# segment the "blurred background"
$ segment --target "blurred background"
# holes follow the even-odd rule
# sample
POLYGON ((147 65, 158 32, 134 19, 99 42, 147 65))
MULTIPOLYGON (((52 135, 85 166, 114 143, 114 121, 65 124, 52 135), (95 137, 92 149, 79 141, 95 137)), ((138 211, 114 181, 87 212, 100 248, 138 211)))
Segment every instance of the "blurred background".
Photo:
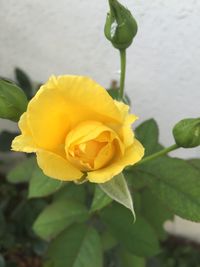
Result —
MULTIPOLYGON (((127 5, 134 15, 139 25, 139 31, 132 46, 128 48, 126 90, 132 101, 132 111, 140 117, 140 122, 149 118, 154 117, 160 126, 160 141, 167 146, 173 142, 171 131, 174 124, 181 119, 187 117, 198 117, 200 112, 200 1, 196 0, 170 0, 166 1, 160 0, 147 1, 143 0, 122 0, 123 4, 127 5)), ((51 74, 67 74, 86 75, 91 77, 108 89, 112 79, 119 80, 119 57, 118 53, 105 38, 103 31, 106 13, 109 7, 106 0, 97 1, 91 0, 84 1, 78 0, 40 1, 24 0, 9 0, 5 1, 0 0, 0 76, 13 78, 13 71, 15 67, 19 67, 27 72, 33 81, 45 82, 51 74)), ((177 218, 174 224, 167 225, 170 231, 196 239, 200 240, 200 224, 190 223, 177 218)), ((200 148, 180 150, 171 155, 185 158, 200 156, 200 148)), ((0 119, 0 130, 5 128, 15 130, 17 125, 0 119)))

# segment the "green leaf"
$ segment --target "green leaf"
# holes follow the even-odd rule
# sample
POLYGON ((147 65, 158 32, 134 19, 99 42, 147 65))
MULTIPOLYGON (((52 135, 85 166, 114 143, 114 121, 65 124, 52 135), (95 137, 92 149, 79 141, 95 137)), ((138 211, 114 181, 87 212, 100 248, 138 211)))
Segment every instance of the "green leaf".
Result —
POLYGON ((47 256, 52 263, 54 267, 103 267, 103 258, 101 245, 99 236, 96 230, 92 228, 89 228, 85 225, 74 225, 64 231, 55 239, 51 242, 47 254, 47 256))
POLYGON ((6 152, 11 150, 11 144, 13 139, 18 135, 17 133, 13 133, 6 131, 2 131, 0 134, 0 151, 2 152, 6 152))
POLYGON ((28 195, 29 198, 38 197, 42 197, 47 196, 53 193, 59 189, 62 185, 62 181, 57 180, 50 178, 43 173, 36 165, 32 173, 31 179, 29 184, 28 195))
POLYGON ((20 183, 27 182, 29 181, 32 175, 34 168, 35 170, 36 163, 35 158, 31 157, 31 158, 26 159, 20 163, 13 169, 8 173, 7 178, 8 182, 16 184, 16 183, 20 183))
POLYGON ((71 224, 75 222, 82 222, 88 219, 88 212, 86 208, 81 204, 77 202, 68 200, 69 201, 62 200, 54 202, 45 209, 43 211, 39 216, 35 222, 33 228, 36 233, 42 238, 46 240, 48 240, 56 236, 57 235, 67 227, 71 224))
POLYGON ((172 211, 179 216, 189 220, 196 221, 200 221, 200 174, 199 170, 187 162, 183 160, 174 158, 169 158, 165 157, 144 164, 137 167, 137 170, 141 170, 141 175, 145 175, 148 185, 153 193, 172 211))
POLYGON ((121 266, 130 267, 145 267, 146 265, 146 260, 144 258, 138 257, 126 251, 124 251, 121 253, 122 263, 123 265, 121 266))
POLYGON ((62 187, 61 187, 59 191, 55 193, 54 198, 55 201, 62 200, 68 201, 70 199, 74 201, 83 202, 85 202, 86 197, 86 193, 84 185, 77 185, 73 183, 67 183, 62 187))
POLYGON ((134 190, 138 190, 142 189, 142 188, 147 186, 148 182, 145 175, 141 175, 141 172, 137 171, 138 170, 134 168, 134 170, 128 171, 124 171, 124 174, 128 184, 129 188, 133 189, 134 190))
POLYGON ((14 84, 16 83, 12 80, 8 78, 1 76, 0 75, 0 80, 2 80, 9 83, 14 84))
POLYGON ((13 208, 11 216, 11 219, 16 230, 22 236, 24 236, 25 232, 28 233, 30 233, 31 236, 33 236, 33 233, 31 227, 34 222, 42 210, 46 207, 46 203, 45 201, 41 199, 31 200, 27 201, 26 199, 23 199, 19 202, 18 198, 17 201, 17 206, 13 208))
POLYGON ((30 181, 29 186, 28 192, 28 196, 29 198, 36 197, 43 197, 55 192, 56 191, 61 187, 62 183, 61 181, 52 179, 45 175, 42 171, 38 166, 34 157, 32 157, 25 160, 8 173, 7 180, 11 183, 21 183, 30 181))
POLYGON ((138 140, 142 143, 145 148, 145 157, 157 151, 158 146, 158 142, 159 132, 158 126, 155 120, 154 119, 150 119, 144 122, 135 129, 135 133, 138 140))
POLYGON ((103 250, 106 251, 111 249, 117 245, 118 243, 118 242, 109 231, 106 231, 102 233, 101 236, 101 241, 103 250))
POLYGON ((154 229, 157 234, 158 238, 162 240, 166 238, 167 234, 163 227, 164 223, 168 220, 172 220, 173 218, 173 213, 156 197, 152 194, 150 190, 146 188, 141 193, 141 211, 140 211, 143 216, 154 229))
POLYGON ((28 102, 26 97, 23 91, 18 87, 14 84, 7 82, 3 80, 0 80, 0 118, 7 119, 14 121, 18 121, 23 112, 25 112, 28 102))
POLYGON ((55 267, 54 263, 49 260, 49 261, 44 262, 43 267, 55 267))
POLYGON ((100 213, 103 220, 112 234, 120 241, 122 246, 129 250, 132 253, 138 256, 145 257, 151 256, 155 254, 159 251, 159 245, 158 240, 154 231, 150 225, 141 217, 137 215, 137 219, 135 223, 133 223, 132 217, 129 211, 123 207, 113 202, 112 206, 107 207, 100 213))
POLYGON ((109 181, 105 183, 99 184, 99 187, 111 198, 124 206, 132 211, 132 213, 135 220, 135 213, 134 211, 132 198, 125 179, 123 173, 119 173, 121 174, 115 176, 109 181))
POLYGON ((1 236, 0 243, 0 248, 2 247, 7 250, 12 249, 16 243, 15 236, 13 234, 6 232, 2 238, 1 236))
POLYGON ((101 209, 106 206, 112 202, 112 199, 99 188, 100 187, 96 185, 95 187, 95 191, 94 196, 91 207, 91 210, 89 211, 93 212, 101 209))
POLYGON ((19 85, 23 90, 28 98, 29 100, 32 96, 32 84, 30 79, 26 73, 22 70, 19 68, 15 68, 15 74, 17 81, 19 85))
POLYGON ((200 159, 195 158, 193 159, 188 160, 188 163, 192 165, 194 167, 200 171, 200 159))

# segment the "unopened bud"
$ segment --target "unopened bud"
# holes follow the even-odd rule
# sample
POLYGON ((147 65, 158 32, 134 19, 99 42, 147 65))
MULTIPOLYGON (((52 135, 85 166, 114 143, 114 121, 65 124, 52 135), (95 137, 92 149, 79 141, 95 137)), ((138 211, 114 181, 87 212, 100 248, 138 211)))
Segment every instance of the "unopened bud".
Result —
POLYGON ((114 47, 121 50, 124 49, 128 48, 131 44, 136 34, 138 29, 137 24, 130 11, 122 5, 116 0, 109 0, 110 10, 110 11, 107 15, 104 31, 106 38, 112 43, 114 47))
POLYGON ((179 122, 174 126, 173 130, 173 134, 177 145, 181 147, 188 148, 196 147, 200 145, 200 118, 192 118, 188 119, 184 119, 179 122))

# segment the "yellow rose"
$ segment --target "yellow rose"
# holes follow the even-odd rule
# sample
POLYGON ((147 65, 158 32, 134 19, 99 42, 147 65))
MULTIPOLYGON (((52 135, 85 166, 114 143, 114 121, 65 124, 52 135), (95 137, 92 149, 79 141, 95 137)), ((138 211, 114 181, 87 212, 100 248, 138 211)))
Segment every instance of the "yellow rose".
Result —
POLYGON ((143 147, 134 137, 131 125, 137 118, 136 116, 128 113, 129 107, 121 102, 116 101, 112 99, 104 88, 89 78, 80 76, 51 76, 47 83, 42 86, 28 105, 27 111, 21 117, 19 123, 21 134, 14 139, 12 145, 12 149, 16 151, 31 152, 35 152, 37 156, 37 160, 38 164, 45 174, 53 178, 68 181, 79 180, 84 174, 89 181, 97 183, 102 183, 108 181, 114 176, 118 174, 128 165, 132 165, 139 161, 144 155, 144 151, 143 147))

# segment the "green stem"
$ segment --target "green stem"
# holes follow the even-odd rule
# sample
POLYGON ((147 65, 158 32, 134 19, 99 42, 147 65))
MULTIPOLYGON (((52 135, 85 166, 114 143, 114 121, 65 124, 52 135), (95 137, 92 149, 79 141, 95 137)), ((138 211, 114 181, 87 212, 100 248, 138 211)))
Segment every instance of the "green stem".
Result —
POLYGON ((161 156, 165 155, 174 150, 178 149, 180 147, 176 144, 173 145, 164 149, 149 156, 140 161, 136 164, 138 166, 139 165, 155 159, 161 156))
POLYGON ((122 100, 123 99, 124 91, 125 78, 126 68, 126 50, 124 49, 122 50, 120 50, 120 58, 121 66, 120 81, 119 97, 119 100, 122 100))

